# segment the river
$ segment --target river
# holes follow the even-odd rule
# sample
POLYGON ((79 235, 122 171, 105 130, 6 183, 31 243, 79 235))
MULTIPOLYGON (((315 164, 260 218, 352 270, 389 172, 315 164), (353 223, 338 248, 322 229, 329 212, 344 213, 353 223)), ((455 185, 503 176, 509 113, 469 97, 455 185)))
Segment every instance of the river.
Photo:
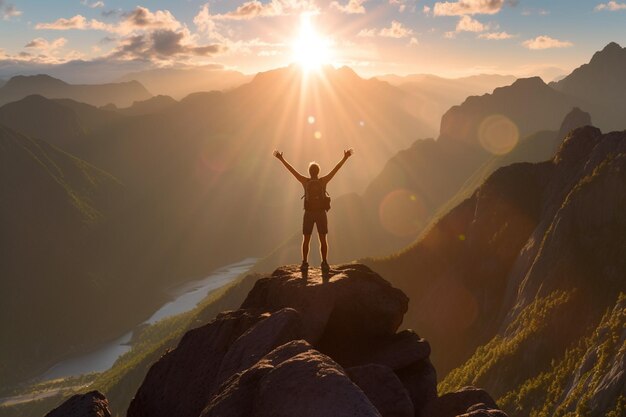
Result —
MULTIPOLYGON (((153 313, 151 317, 142 324, 153 324, 162 319, 183 313, 192 309, 210 293, 230 283, 242 274, 250 270, 257 260, 256 258, 248 258, 239 262, 225 266, 214 271, 204 279, 188 282, 176 288, 172 292, 173 299, 163 305, 153 313)), ((119 338, 102 346, 95 351, 62 361, 53 366, 37 379, 44 381, 63 377, 74 376, 95 372, 102 372, 108 370, 120 356, 129 351, 132 347, 130 343, 133 335, 133 329, 119 338)))

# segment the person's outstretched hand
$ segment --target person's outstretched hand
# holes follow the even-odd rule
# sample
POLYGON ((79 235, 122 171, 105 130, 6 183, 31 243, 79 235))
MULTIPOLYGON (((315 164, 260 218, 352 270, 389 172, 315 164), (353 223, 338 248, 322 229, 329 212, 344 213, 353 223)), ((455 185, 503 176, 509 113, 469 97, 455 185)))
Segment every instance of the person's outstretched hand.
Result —
POLYGON ((346 160, 351 156, 353 155, 354 151, 353 149, 347 149, 349 150, 344 150, 344 159, 346 159, 346 160))
POLYGON ((277 159, 282 160, 283 158, 283 152, 279 152, 278 150, 274 150, 273 154, 277 159))

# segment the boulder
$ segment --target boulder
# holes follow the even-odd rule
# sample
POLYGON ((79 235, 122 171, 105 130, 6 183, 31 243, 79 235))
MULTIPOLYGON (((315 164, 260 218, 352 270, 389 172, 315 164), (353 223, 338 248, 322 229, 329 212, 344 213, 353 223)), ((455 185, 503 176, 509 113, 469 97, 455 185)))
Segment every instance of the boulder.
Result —
POLYGON ((301 321, 299 313, 295 310, 290 308, 285 308, 274 313, 266 319, 262 320, 247 331, 234 342, 222 360, 214 386, 219 385, 233 375, 252 366, 265 355, 275 348, 293 340, 301 339, 301 321))
MULTIPOLYGON (((497 410, 498 408, 495 402, 488 393, 481 389, 473 387, 465 387, 458 391, 452 393, 448 393, 430 402, 425 408, 422 413, 423 416, 434 417, 455 417, 466 413, 470 407, 479 404, 485 405, 487 409, 492 409, 497 410)), ((477 413, 482 410, 476 410, 477 413)))
POLYGON ((385 337, 370 339, 363 343, 357 343, 346 341, 345 346, 339 346, 331 341, 323 341, 320 345, 321 350, 332 357, 344 367, 348 367, 372 363, 384 365, 395 370, 404 368, 414 363, 429 358, 431 349, 429 343, 411 330, 404 330, 396 334, 385 337))
POLYGON ((47 413, 45 417, 111 417, 111 413, 108 406, 108 401, 104 395, 98 391, 92 391, 85 394, 80 394, 72 396, 58 407, 47 413))
POLYGON ((374 364, 368 364, 347 369, 346 371, 351 380, 362 390, 376 408, 382 417, 414 417, 415 414, 413 404, 406 389, 391 368, 382 365, 374 364))
POLYGON ((302 274, 296 265, 278 268, 271 277, 259 279, 242 305, 243 309, 263 309, 267 311, 274 311, 287 307, 296 308, 302 315, 304 339, 315 345, 325 336, 338 342, 345 340, 362 340, 393 335, 399 327, 408 308, 408 299, 402 291, 394 288, 385 280, 366 266, 359 264, 347 264, 334 267, 329 277, 312 274, 303 279, 302 274))
POLYGON ((278 311, 275 318, 255 310, 238 310, 220 314, 216 319, 204 326, 191 330, 185 334, 177 347, 160 358, 150 369, 144 381, 132 401, 127 413, 128 417, 148 416, 153 417, 166 416, 189 417, 197 417, 209 401, 212 393, 219 385, 218 378, 227 378, 229 372, 234 372, 245 364, 236 363, 243 355, 250 357, 243 361, 250 364, 251 358, 263 356, 274 348, 273 342, 277 345, 297 333, 297 314, 292 311, 278 311), (252 341, 247 330, 253 331, 253 325, 266 322, 254 333, 259 336, 259 340, 252 341), (238 339, 243 336, 246 342, 237 343, 238 339), (225 362, 224 357, 230 358, 225 362), (229 352, 232 346, 234 351, 229 352))
POLYGON ((408 393, 414 406, 416 416, 430 416, 423 412, 426 406, 437 398, 437 376, 436 371, 429 359, 427 358, 395 371, 408 393))
POLYGON ((293 416, 310 417, 332 416, 339 417, 357 416, 368 417, 380 417, 379 413, 366 396, 348 377, 342 368, 330 358, 313 349, 306 341, 299 340, 290 342, 274 350, 248 369, 235 375, 222 385, 219 390, 201 414, 202 417, 289 417, 293 416))

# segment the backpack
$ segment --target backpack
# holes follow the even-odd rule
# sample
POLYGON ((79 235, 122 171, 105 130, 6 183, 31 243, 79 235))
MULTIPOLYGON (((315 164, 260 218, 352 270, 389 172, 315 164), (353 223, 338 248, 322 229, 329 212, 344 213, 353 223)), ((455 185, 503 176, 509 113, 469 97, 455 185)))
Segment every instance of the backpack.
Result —
POLYGON ((330 210, 330 197, 326 191, 324 183, 318 179, 311 179, 304 184, 305 191, 304 200, 304 210, 323 210, 327 211, 330 210))

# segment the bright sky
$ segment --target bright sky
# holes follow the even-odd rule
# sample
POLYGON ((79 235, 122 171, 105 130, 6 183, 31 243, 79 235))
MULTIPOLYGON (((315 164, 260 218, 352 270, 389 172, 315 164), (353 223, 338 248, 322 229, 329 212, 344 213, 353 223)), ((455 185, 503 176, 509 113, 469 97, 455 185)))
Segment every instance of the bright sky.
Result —
POLYGON ((626 47, 626 0, 458 0, 444 1, 422 0, 265 0, 239 1, 213 0, 153 0, 147 1, 103 0, 0 0, 0 76, 55 65, 71 68, 75 60, 94 61, 93 69, 102 72, 103 79, 113 77, 111 69, 138 69, 156 66, 219 65, 249 73, 287 65, 295 59, 312 54, 337 65, 347 64, 363 75, 386 74, 433 73, 445 76, 460 76, 478 73, 500 73, 521 76, 540 75, 549 80, 587 62, 593 53, 613 40, 626 47), (307 14, 314 38, 301 39, 302 13, 307 14))

